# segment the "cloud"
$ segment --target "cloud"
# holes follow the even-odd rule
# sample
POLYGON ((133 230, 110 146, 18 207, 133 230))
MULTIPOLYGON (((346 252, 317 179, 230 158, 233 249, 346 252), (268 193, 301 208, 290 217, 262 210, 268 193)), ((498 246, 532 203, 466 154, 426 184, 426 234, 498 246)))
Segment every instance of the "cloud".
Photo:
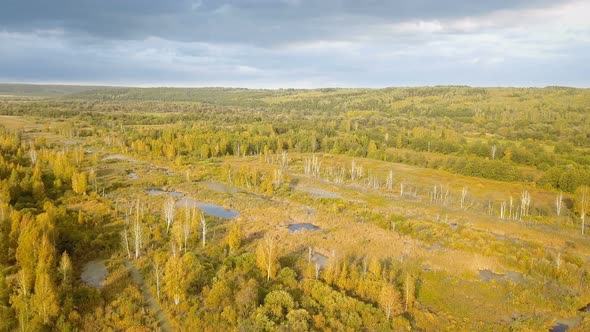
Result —
POLYGON ((68 32, 103 39, 140 40, 150 37, 157 37, 174 41, 245 42, 252 44, 269 46, 277 43, 342 37, 367 25, 418 20, 426 22, 438 19, 448 19, 481 15, 495 11, 534 7, 553 3, 549 1, 498 0, 491 1, 449 0, 445 1, 429 0, 403 1, 377 0, 362 1, 352 0, 224 0, 189 0, 171 1, 149 0, 105 0, 101 1, 87 0, 64 0, 50 1, 28 0, 5 0, 0 16, 0 27, 9 31, 30 31, 44 29, 62 28, 68 32))
POLYGON ((590 85, 589 65, 585 59, 590 55, 590 24, 585 16, 590 10, 588 1, 479 1, 461 0, 439 1, 430 0, 402 1, 371 0, 365 1, 339 0, 243 0, 223 1, 201 0, 171 1, 70 0, 52 1, 6 0, 0 15, 0 81, 72 82, 141 85, 222 85, 259 87, 375 86, 444 84, 501 85, 590 85))

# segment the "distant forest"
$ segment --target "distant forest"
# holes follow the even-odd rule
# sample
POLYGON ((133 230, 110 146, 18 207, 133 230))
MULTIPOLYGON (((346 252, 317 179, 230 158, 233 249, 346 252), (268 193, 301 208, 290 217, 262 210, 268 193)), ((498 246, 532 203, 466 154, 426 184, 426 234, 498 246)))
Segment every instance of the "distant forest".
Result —
POLYGON ((249 155, 272 151, 321 152, 379 159, 450 171, 454 173, 504 181, 521 181, 570 192, 583 184, 590 185, 590 90, 561 87, 533 88, 477 88, 458 86, 370 89, 257 90, 229 88, 142 88, 0 85, 0 91, 24 95, 53 95, 48 98, 0 102, 0 113, 6 115, 29 115, 80 119, 96 125, 106 123, 130 133, 124 140, 128 148, 176 158, 197 155, 207 157, 217 157, 236 154, 249 155), (137 125, 165 125, 176 125, 170 129, 133 127, 137 125))

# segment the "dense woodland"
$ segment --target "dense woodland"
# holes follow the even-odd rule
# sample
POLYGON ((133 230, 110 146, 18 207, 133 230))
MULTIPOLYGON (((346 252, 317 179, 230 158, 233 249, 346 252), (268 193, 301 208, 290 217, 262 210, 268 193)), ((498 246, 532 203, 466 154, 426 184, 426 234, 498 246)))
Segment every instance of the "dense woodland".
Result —
MULTIPOLYGON (((0 86, 0 173, 0 331, 182 330, 191 331, 313 331, 462 330, 540 330, 552 324, 552 314, 573 313, 590 302, 590 271, 586 219, 590 211, 590 90, 559 87, 538 89, 449 87, 297 90, 93 88, 0 86), (398 249, 366 252, 359 243, 345 249, 343 244, 321 244, 329 235, 327 230, 308 241, 277 231, 278 219, 303 219, 288 209, 301 205, 313 208, 322 227, 330 230, 333 223, 380 236, 366 241, 366 247, 382 242, 398 249), (145 188, 179 188, 192 193, 204 180, 221 182, 247 194, 202 194, 245 211, 231 222, 205 213, 198 208, 178 205, 174 197, 152 199, 144 193, 145 188), (440 248, 522 273, 525 282, 477 283, 468 268, 431 269, 428 250, 440 248), (108 273, 103 288, 96 288, 79 280, 85 262, 106 258, 108 273), (294 189, 300 182, 340 188, 355 198, 313 198, 294 189), (140 186, 129 180, 130 163, 146 172, 140 186), (482 310, 514 313, 508 319, 488 318, 482 310), (330 259, 325 266, 313 259, 317 252, 330 259), (562 244, 549 243, 541 234, 553 234, 562 244), (470 304, 489 301, 489 305, 475 310, 470 304), (25 119, 29 125, 16 126, 13 119, 25 119), (429 176, 412 176, 404 167, 429 176), (123 160, 109 160, 109 156, 124 156, 123 160)), ((584 312, 576 328, 584 330, 590 323, 584 312)))
MULTIPOLYGON (((134 151, 168 158, 215 157, 240 154, 247 155, 281 151, 318 152, 372 158, 452 171, 460 174, 504 181, 524 181, 572 192, 581 184, 590 184, 590 155, 589 112, 590 94, 587 90, 555 87, 540 89, 526 89, 450 87, 398 88, 378 90, 344 90, 336 89, 312 90, 178 89, 99 89, 77 93, 60 100, 4 102, 0 111, 6 115, 33 115, 75 119, 95 125, 109 123, 113 132, 122 131, 121 142, 134 151), (170 127, 151 128, 142 125, 166 125, 170 127)), ((88 135, 92 129, 106 136, 106 130, 83 128, 73 129, 78 131, 72 135, 88 135)))

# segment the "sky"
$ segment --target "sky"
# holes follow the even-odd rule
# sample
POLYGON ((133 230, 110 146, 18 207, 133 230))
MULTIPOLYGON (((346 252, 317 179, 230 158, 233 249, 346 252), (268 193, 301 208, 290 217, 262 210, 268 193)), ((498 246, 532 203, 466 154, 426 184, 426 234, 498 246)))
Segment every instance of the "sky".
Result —
POLYGON ((0 82, 119 85, 136 86, 213 86, 264 88, 374 87, 440 85, 505 86, 543 86, 552 85, 590 87, 590 0, 286 0, 128 0, 0 0, 0 82))

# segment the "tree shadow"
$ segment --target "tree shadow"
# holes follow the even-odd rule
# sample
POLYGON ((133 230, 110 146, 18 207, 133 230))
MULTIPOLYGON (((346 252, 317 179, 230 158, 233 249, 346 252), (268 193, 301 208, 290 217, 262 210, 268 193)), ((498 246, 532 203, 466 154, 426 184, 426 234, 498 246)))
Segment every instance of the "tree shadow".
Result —
POLYGON ((243 239, 243 245, 248 245, 259 239, 263 238, 266 233, 265 231, 258 231, 248 235, 248 236, 243 239))

